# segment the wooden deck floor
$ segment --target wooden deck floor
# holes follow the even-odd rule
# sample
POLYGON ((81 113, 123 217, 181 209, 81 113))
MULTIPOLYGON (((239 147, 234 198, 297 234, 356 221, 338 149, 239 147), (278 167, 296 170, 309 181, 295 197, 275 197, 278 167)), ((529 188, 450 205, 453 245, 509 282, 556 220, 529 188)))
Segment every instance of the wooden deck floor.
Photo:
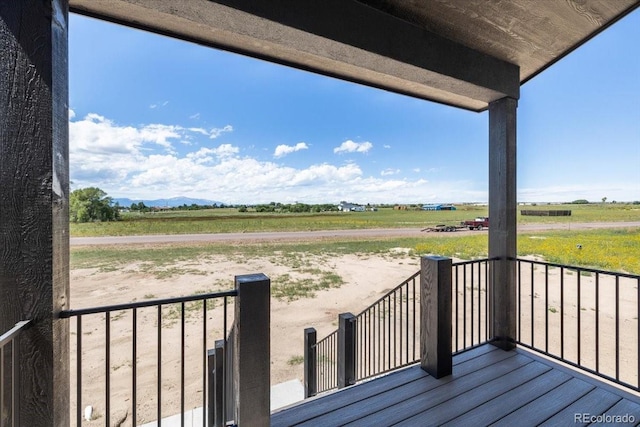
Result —
POLYGON ((540 425, 549 426, 567 426, 590 425, 589 419, 576 419, 577 414, 588 414, 592 416, 607 416, 601 420, 616 421, 612 416, 624 416, 633 417, 634 422, 619 424, 595 423, 599 425, 637 425, 640 421, 640 396, 620 390, 603 382, 522 349, 506 352, 488 344, 454 357, 453 375, 436 380, 415 366, 330 394, 307 400, 297 405, 272 413, 272 426, 389 426, 393 425, 412 426, 450 425, 455 426, 481 426, 485 425, 518 426, 540 425))

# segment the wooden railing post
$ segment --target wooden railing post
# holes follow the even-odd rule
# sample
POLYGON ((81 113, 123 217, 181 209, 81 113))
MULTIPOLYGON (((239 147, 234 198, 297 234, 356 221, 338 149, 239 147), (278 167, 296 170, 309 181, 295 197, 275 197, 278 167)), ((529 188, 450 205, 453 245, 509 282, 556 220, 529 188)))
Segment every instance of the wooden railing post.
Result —
POLYGON ((306 328, 304 331, 304 397, 307 398, 316 395, 317 391, 317 378, 316 374, 317 366, 317 352, 315 346, 317 342, 317 333, 315 328, 306 328))
POLYGON ((242 426, 268 427, 270 423, 270 279, 263 274, 251 274, 234 277, 238 295, 235 301, 235 336, 233 356, 233 376, 235 400, 234 417, 235 424, 242 426))
POLYGON ((217 426, 215 418, 216 408, 215 402, 216 374, 216 358, 215 349, 207 349, 207 406, 206 411, 207 427, 212 427, 217 426))
POLYGON ((452 374, 452 304, 451 297, 452 291, 451 282, 452 262, 450 258, 435 256, 426 256, 421 258, 421 319, 420 328, 421 368, 434 377, 439 378, 452 374))
POLYGON ((355 331, 356 319, 354 315, 350 313, 343 313, 339 315, 338 342, 338 388, 343 388, 355 384, 356 372, 356 336, 355 331))
POLYGON ((215 340, 215 349, 209 349, 207 353, 208 359, 208 395, 207 424, 210 427, 220 427, 224 425, 223 421, 224 363, 224 340, 215 340))

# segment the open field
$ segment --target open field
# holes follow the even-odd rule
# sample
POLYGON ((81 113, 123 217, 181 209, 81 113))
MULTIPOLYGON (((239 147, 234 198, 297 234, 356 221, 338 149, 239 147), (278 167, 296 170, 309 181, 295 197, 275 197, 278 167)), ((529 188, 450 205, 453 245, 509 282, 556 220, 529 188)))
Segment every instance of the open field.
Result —
MULTIPOLYGON (((284 253, 288 257, 301 259, 316 255, 337 256, 351 254, 373 255, 387 253, 393 248, 405 248, 413 255, 434 254, 469 259, 487 256, 487 233, 474 233, 458 236, 451 232, 446 235, 426 235, 416 238, 392 238, 344 239, 328 238, 305 242, 244 242, 240 245, 225 243, 186 243, 171 245, 140 245, 85 247, 73 247, 71 251, 71 268, 96 268, 102 271, 114 271, 131 262, 137 262, 153 274, 178 275, 185 271, 181 268, 165 271, 166 266, 213 255, 224 255, 230 259, 247 258, 265 258, 280 257, 284 253)), ((551 231, 519 234, 518 251, 520 256, 535 255, 551 262, 591 267, 640 274, 640 228, 576 231, 551 231)))
MULTIPOLYGON (((455 225, 464 220, 487 215, 487 206, 462 205, 455 211, 395 210, 391 208, 384 208, 374 212, 336 212, 287 214, 250 212, 242 213, 232 208, 192 211, 177 211, 125 214, 121 222, 71 223, 70 229, 72 237, 89 236, 112 236, 166 234, 230 233, 237 232, 334 230, 388 228, 426 228, 441 224, 455 225)), ((517 209, 555 209, 572 210, 572 215, 568 217, 543 217, 518 215, 519 224, 548 223, 566 224, 588 222, 609 222, 640 221, 640 204, 607 204, 522 206, 517 209)))

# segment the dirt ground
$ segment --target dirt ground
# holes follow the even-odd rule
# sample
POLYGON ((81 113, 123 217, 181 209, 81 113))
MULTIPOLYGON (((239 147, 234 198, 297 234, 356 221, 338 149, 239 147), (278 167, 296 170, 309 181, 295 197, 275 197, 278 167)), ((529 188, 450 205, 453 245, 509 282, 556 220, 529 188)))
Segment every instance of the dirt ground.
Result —
MULTIPOLYGON (((419 259, 406 257, 401 251, 392 256, 366 257, 350 255, 327 259, 323 257, 305 259, 308 271, 331 271, 342 277, 344 284, 338 288, 316 292, 315 297, 288 301, 271 298, 271 385, 294 379, 303 380, 303 330, 308 327, 316 327, 319 340, 337 327, 338 314, 344 312, 358 312, 419 269, 419 259)), ((101 272, 95 269, 71 270, 71 299, 74 309, 163 298, 233 289, 235 275, 263 273, 274 280, 286 274, 295 274, 290 267, 266 258, 231 260, 217 256, 173 266, 190 272, 162 278, 152 272, 143 272, 135 263, 115 271, 101 272)), ((132 393, 132 312, 123 310, 110 314, 110 401, 112 423, 127 415, 123 426, 129 422, 132 393)), ((157 331, 158 317, 156 308, 144 308, 137 311, 137 374, 136 395, 138 424, 156 419, 157 393, 157 331)), ((89 315, 82 318, 82 407, 93 405, 95 424, 102 424, 105 405, 105 315, 89 315)), ((163 312, 161 346, 163 417, 179 411, 181 321, 178 307, 164 307, 163 312)), ((185 380, 187 395, 186 409, 202 406, 202 340, 202 312, 200 307, 191 310, 187 307, 185 312, 186 323, 185 380)), ((219 302, 207 315, 207 348, 213 348, 215 340, 223 338, 222 327, 223 309, 219 302)), ((77 324, 71 321, 72 373, 75 369, 77 324)), ((75 408, 75 378, 72 378, 72 408, 75 408)), ((229 301, 229 316, 233 313, 233 302, 229 301)))

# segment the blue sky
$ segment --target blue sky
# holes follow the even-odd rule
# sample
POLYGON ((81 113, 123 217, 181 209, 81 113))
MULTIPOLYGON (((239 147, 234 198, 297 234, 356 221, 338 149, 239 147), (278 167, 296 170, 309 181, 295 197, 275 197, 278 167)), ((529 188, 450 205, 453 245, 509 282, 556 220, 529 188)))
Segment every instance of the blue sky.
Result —
MULTIPOLYGON (((186 196, 232 203, 290 202, 333 203, 345 200, 357 203, 486 202, 488 191, 488 113, 474 113, 308 73, 71 14, 69 35, 70 69, 70 156, 72 188, 99 186, 111 196, 150 199, 186 196)), ((636 11, 523 86, 518 111, 518 199, 522 202, 558 202, 578 199, 632 201, 640 198, 640 11, 636 11)))

